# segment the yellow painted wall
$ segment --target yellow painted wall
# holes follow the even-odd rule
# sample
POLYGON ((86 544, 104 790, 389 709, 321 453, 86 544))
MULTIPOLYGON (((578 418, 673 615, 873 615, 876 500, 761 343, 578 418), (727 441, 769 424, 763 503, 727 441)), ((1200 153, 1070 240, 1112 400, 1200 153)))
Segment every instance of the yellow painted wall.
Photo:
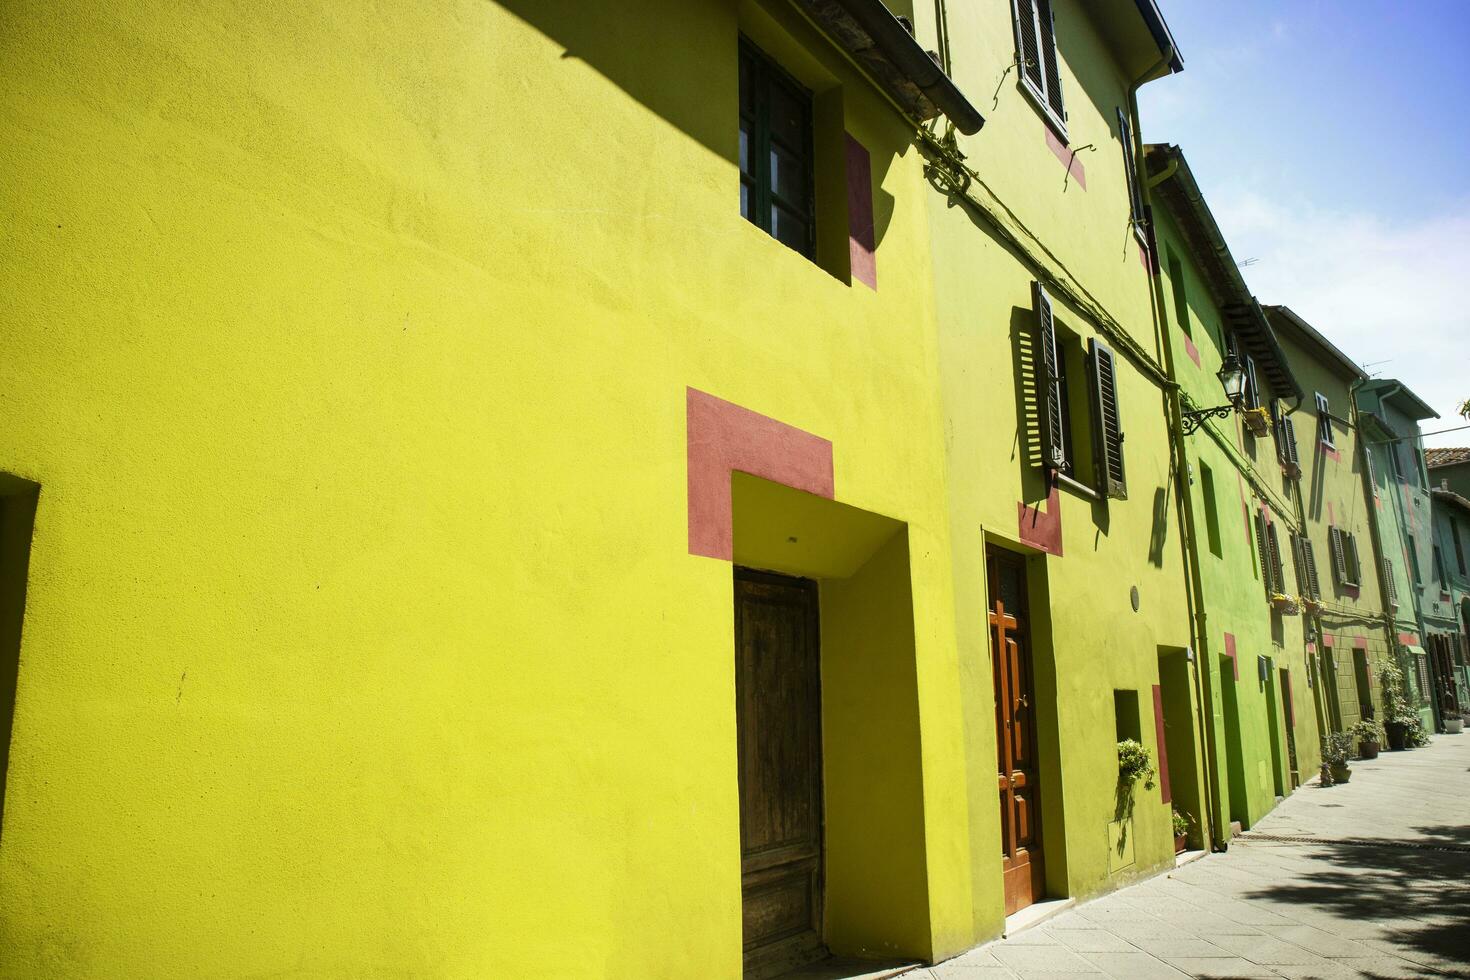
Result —
POLYGON ((0 468, 40 483, 0 866, 0 975, 122 978, 243 974, 735 977, 741 959, 729 564, 687 554, 684 392, 691 385, 834 441, 838 501, 905 522, 912 579, 929 943, 940 954, 973 942, 966 768, 950 585, 951 553, 924 183, 907 130, 837 59, 820 57, 841 88, 845 127, 871 150, 879 224, 879 291, 850 286, 760 233, 737 213, 735 3, 650 0, 592 11, 571 2, 231 5, 12 3, 3 14, 5 279, 12 287, 0 318, 0 468))

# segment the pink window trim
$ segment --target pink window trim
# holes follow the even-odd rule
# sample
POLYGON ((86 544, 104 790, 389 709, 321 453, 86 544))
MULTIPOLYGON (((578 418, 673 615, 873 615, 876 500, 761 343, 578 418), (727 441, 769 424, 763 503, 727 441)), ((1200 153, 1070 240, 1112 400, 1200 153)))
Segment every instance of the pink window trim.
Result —
POLYGON ((834 498, 834 475, 832 442, 696 389, 686 388, 688 549, 691 554, 733 561, 733 541, 731 473, 739 471, 830 499, 834 498))

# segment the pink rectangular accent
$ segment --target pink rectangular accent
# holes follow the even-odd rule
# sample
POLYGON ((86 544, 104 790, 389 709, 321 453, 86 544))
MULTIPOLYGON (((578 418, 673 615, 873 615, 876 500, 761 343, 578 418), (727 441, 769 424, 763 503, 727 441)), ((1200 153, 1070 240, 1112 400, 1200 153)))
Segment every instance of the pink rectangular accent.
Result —
POLYGON ((1308 641, 1306 644, 1306 652, 1309 654, 1315 654, 1317 651, 1317 644, 1313 641, 1308 641))
POLYGON ((732 561, 733 543, 731 472, 739 471, 830 499, 834 497, 833 453, 830 441, 689 387, 686 391, 687 492, 689 553, 732 561))
POLYGON ((1239 671, 1236 647, 1236 639, 1232 633, 1227 632, 1224 634, 1225 654, 1232 662, 1232 667, 1235 681, 1239 681, 1239 671))
POLYGON ((1330 525, 1336 525, 1337 523, 1335 516, 1335 509, 1334 505, 1331 501, 1327 501, 1327 508, 1330 525))
POLYGON ((1355 649, 1359 649, 1366 650, 1368 645, 1367 637, 1355 637, 1353 640, 1353 645, 1355 649))
POLYGON ((1322 637, 1322 643, 1323 647, 1328 648, 1334 647, 1335 643, 1334 637, 1332 635, 1324 633, 1322 637))
POLYGON ((1022 542, 1044 552, 1061 557, 1062 551, 1061 521, 1059 488, 1053 484, 1046 502, 1046 511, 1042 511, 1039 505, 1034 507, 1028 506, 1024 501, 1018 502, 1019 535, 1022 542))
POLYGON ((1184 346, 1186 353, 1191 359, 1197 367, 1201 366, 1201 360, 1199 350, 1190 337, 1186 335, 1184 338, 1184 346))
POLYGON ((1085 170, 1080 159, 1076 157, 1075 153, 1060 141, 1048 126, 1043 125, 1047 144, 1057 158, 1067 167, 1072 179, 1082 190, 1086 191, 1085 170))
POLYGON ((1172 797, 1167 754, 1166 736, 1161 689, 1160 685, 1153 685, 1152 688, 1156 729, 1156 738, 1158 754, 1158 770, 1160 777, 1162 803, 1171 803, 1172 797))
POLYGON ((1324 443, 1319 443, 1325 457, 1339 463, 1341 459, 1339 450, 1329 447, 1324 443))
POLYGON ((1402 645, 1418 645, 1419 642, 1418 635, 1404 632, 1400 632, 1397 637, 1398 641, 1402 645))
POLYGON ((876 290, 876 254, 871 167, 870 155, 866 148, 850 134, 846 134, 847 205, 848 209, 851 277, 876 290))

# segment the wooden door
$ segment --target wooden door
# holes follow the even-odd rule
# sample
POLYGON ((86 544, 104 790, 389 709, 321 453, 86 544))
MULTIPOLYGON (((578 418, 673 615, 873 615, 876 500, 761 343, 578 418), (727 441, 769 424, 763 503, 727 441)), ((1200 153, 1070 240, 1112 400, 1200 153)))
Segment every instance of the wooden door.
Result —
POLYGON ((817 586, 810 581, 737 569, 735 578, 736 675, 744 959, 746 977, 776 974, 826 956, 821 938, 823 835, 817 586))
POLYGON ((993 548, 986 555, 991 606, 989 617, 996 718, 1005 912, 1007 916, 1039 899, 1044 891, 1044 868, 1040 832, 1040 786, 1035 742, 1034 693, 1023 559, 993 548))

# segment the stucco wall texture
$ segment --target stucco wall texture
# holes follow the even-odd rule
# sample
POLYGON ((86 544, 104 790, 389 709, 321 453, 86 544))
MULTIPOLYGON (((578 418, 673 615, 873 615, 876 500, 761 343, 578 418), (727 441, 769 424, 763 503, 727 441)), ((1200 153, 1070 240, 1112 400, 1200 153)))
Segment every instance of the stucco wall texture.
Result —
MULTIPOLYGON (((641 0, 592 8, 572 0, 449 0, 357 6, 22 0, 0 8, 3 279, 13 286, 0 310, 0 472, 38 486, 0 851, 0 977, 738 977, 742 966, 732 564, 815 577, 820 582, 829 831, 828 939, 836 951, 935 960, 998 934, 1004 923, 985 547, 1024 554, 1032 613, 1047 891, 1082 898, 1173 863, 1172 831, 1162 786, 1138 787, 1130 824, 1117 824, 1116 706, 1137 695, 1139 738, 1156 754, 1166 721, 1176 796, 1198 800, 1222 747, 1221 647, 1194 657, 1179 507, 1149 266, 1116 242, 1129 214, 1116 110, 1129 104, 1129 66, 1158 59, 1099 29, 1078 0, 1058 0, 1073 143, 1097 145, 1078 180, 1021 90, 1004 86, 982 135, 961 143, 1028 235, 1055 248, 1029 255, 931 183, 911 128, 788 4, 737 0, 641 0), (1115 349, 1129 494, 1111 501, 1048 486, 1033 456, 1022 375, 1036 279, 1074 284, 1055 304, 1061 329, 1115 349), (814 264, 743 219, 738 209, 737 44, 743 33, 814 91, 819 233, 814 264), (1192 742, 1211 718, 1214 746, 1192 742)), ((1240 725, 1250 820, 1273 805, 1273 676, 1257 689, 1254 654, 1303 670, 1301 641, 1272 639, 1245 534, 1233 529, 1212 600, 1241 642, 1240 725)), ((950 5, 956 80, 978 94, 1014 60, 1008 4, 950 5)), ((1216 461, 1227 521, 1244 502, 1223 455, 1216 461)), ((1294 684, 1296 722, 1311 718, 1306 684, 1294 684)), ((933 11, 900 3, 932 40, 933 11)))

